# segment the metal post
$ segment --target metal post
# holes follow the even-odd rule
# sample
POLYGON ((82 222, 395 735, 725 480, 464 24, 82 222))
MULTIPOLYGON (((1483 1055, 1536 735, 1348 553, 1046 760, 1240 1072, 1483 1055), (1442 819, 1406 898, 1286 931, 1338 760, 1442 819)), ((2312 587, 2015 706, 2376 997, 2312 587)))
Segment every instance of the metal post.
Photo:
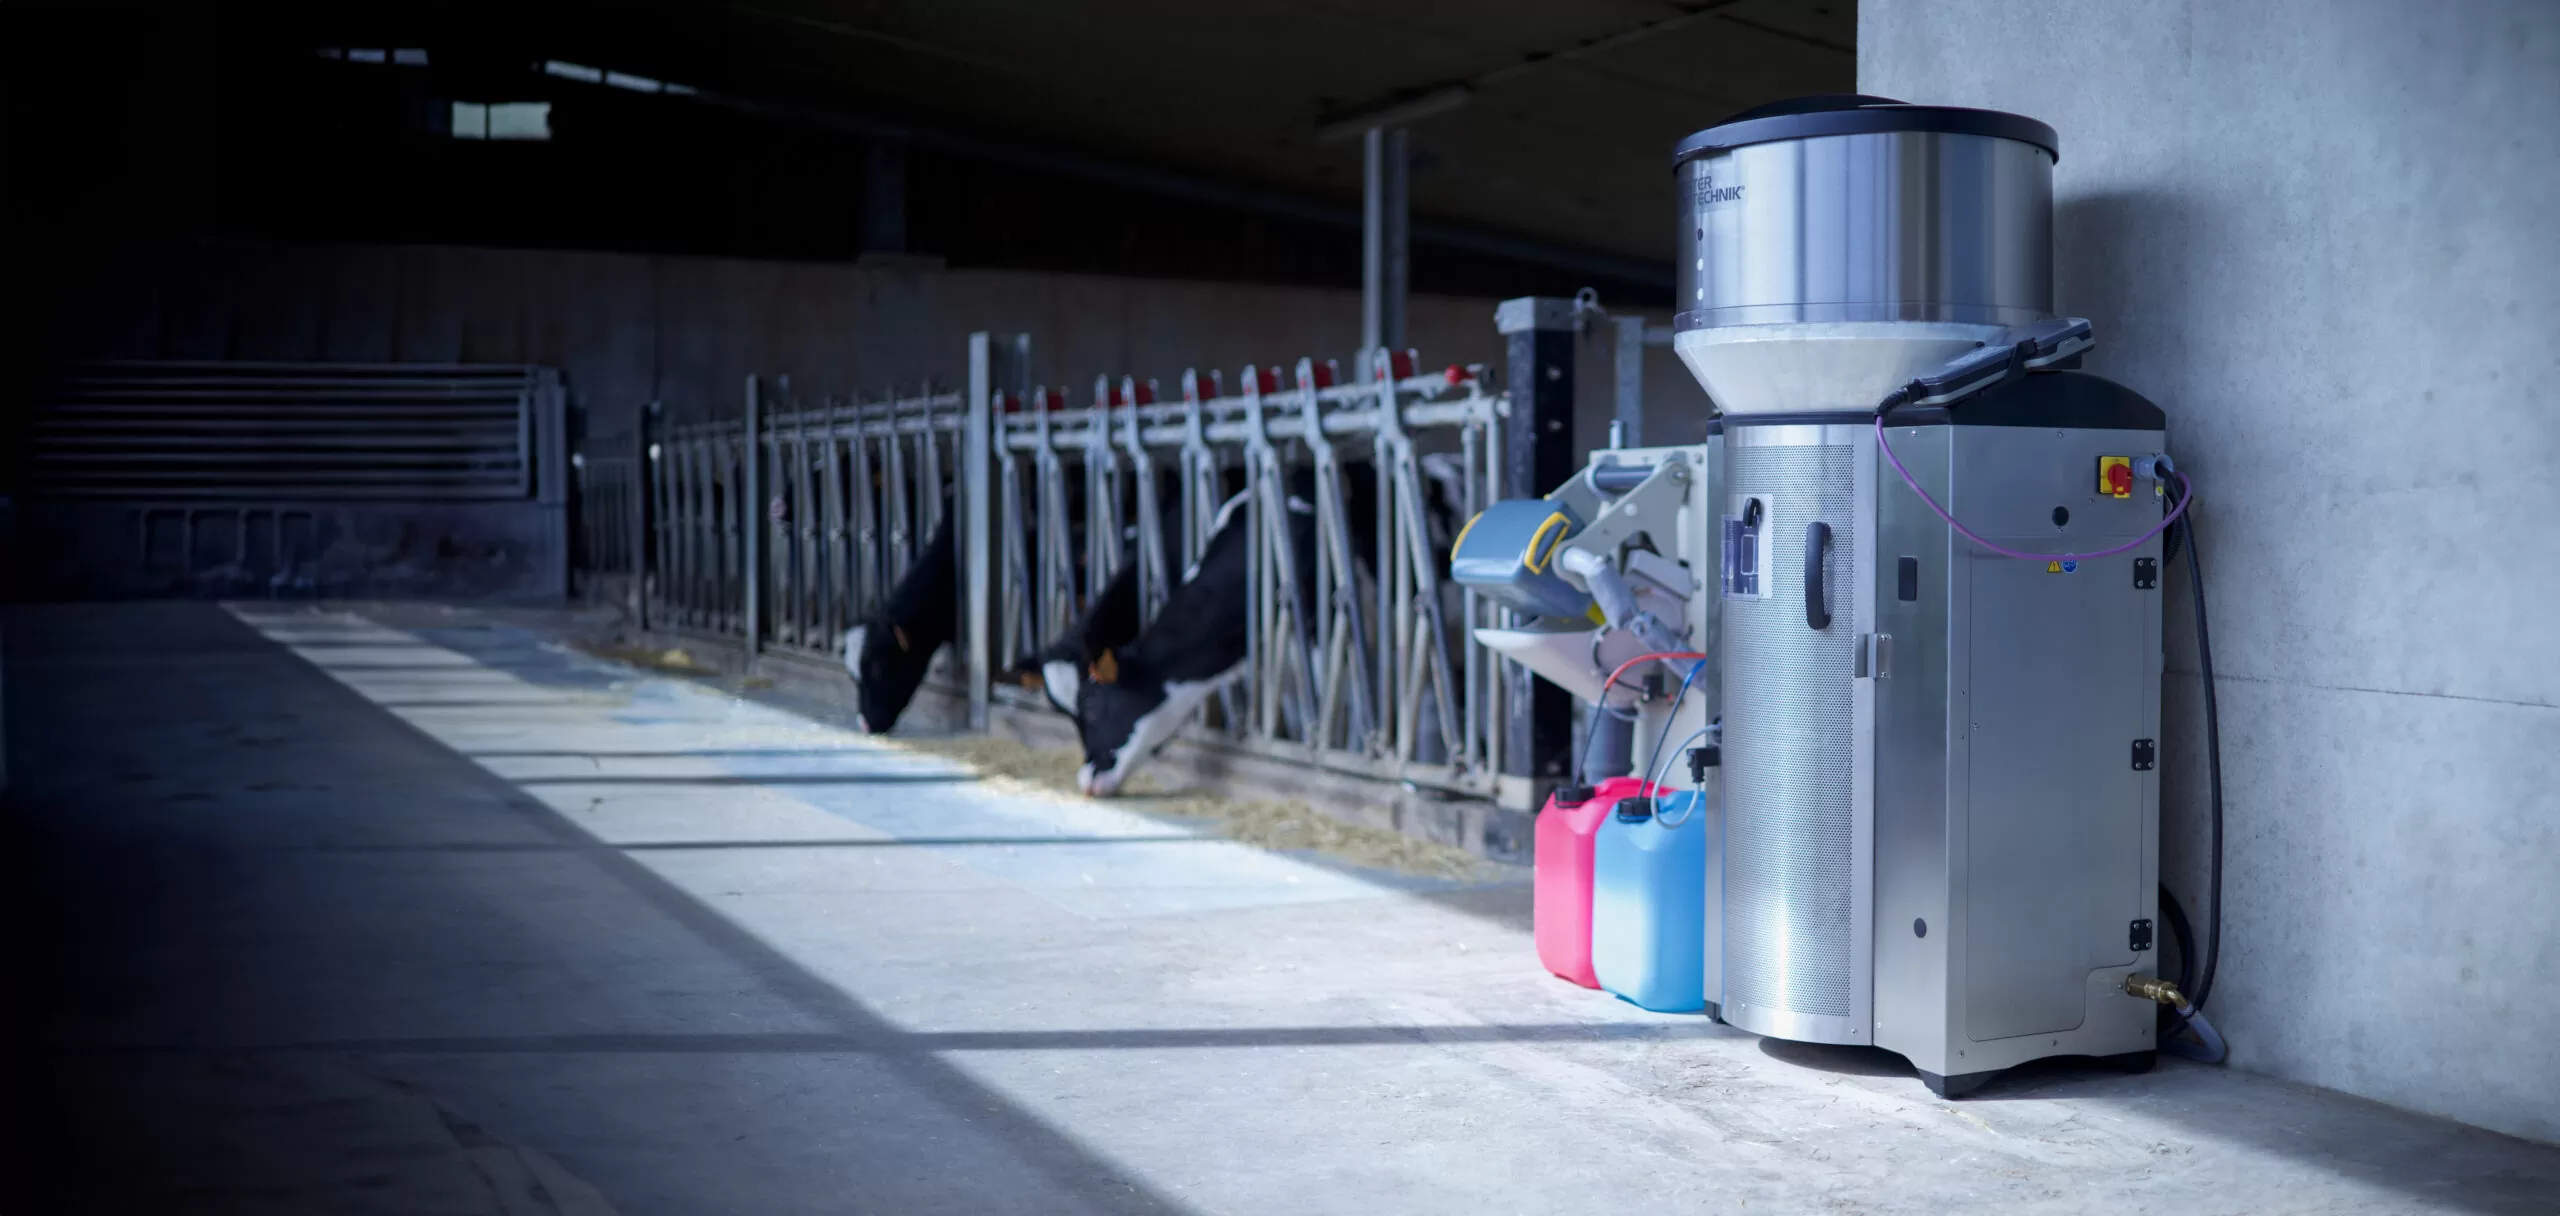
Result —
MULTIPOLYGON (((1572 447, 1575 331, 1571 300, 1531 297, 1504 301, 1497 308, 1497 329, 1504 337, 1510 414, 1504 436, 1499 497, 1538 497, 1561 484, 1577 465, 1572 447)), ((1505 703, 1513 709, 1503 724, 1502 768, 1504 800, 1521 809, 1535 808, 1552 785, 1566 778, 1571 746, 1571 701, 1561 688, 1533 678, 1525 666, 1504 663, 1505 703)))
POLYGON ((964 537, 965 620, 964 629, 969 728, 984 732, 990 723, 992 546, 991 514, 993 503, 991 463, 996 372, 992 335, 982 331, 971 334, 968 341, 968 390, 966 422, 962 440, 960 496, 964 537))
POLYGON ((558 369, 542 368, 537 371, 533 400, 535 414, 530 438, 534 446, 533 461, 538 471, 535 486, 552 564, 545 580, 551 593, 564 600, 571 594, 568 520, 570 499, 566 392, 558 369))
POLYGON ((1646 345, 1645 322, 1641 316, 1612 317, 1616 337, 1612 447, 1643 448, 1643 363, 1646 345))
POLYGON ((762 640, 761 596, 762 572, 762 540, 765 527, 765 506, 762 488, 762 464, 759 378, 751 373, 746 377, 741 452, 743 499, 739 522, 742 540, 744 666, 751 671, 755 667, 762 640))
POLYGON ((658 402, 652 401, 640 411, 633 445, 627 511, 629 531, 630 609, 636 629, 646 630, 651 528, 650 510, 655 466, 651 458, 652 415, 658 410, 658 402))
POLYGON ((1408 290, 1409 138, 1405 129, 1372 127, 1364 136, 1363 280, 1362 367, 1366 367, 1370 351, 1403 348, 1406 334, 1405 315, 1408 290))
POLYGON ((862 253, 905 254, 907 245, 906 199, 907 193, 907 148, 905 142, 875 139, 866 146, 860 249, 862 253))

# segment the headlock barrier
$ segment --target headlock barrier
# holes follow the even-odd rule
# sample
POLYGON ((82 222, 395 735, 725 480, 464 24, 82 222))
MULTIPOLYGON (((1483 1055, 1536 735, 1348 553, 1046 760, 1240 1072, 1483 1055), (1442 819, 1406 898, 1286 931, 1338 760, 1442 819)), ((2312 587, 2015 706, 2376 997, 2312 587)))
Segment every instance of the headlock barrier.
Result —
MULTIPOLYGON (((1328 360, 1183 374, 1171 392, 1136 376, 1096 377, 1080 402, 1060 388, 1028 384, 1029 337, 973 334, 964 389, 803 400, 784 377, 748 377, 736 416, 647 430, 629 448, 579 453, 580 564, 590 586, 619 585, 643 628, 732 639, 751 655, 778 651, 834 660, 855 626, 915 627, 881 618, 893 590, 921 563, 950 562, 952 622, 927 634, 948 638, 925 683, 966 702, 970 726, 984 730, 995 705, 1047 708, 1040 674, 1115 584, 1134 597, 1142 634, 1228 522, 1246 529, 1241 597, 1201 588, 1187 601, 1243 614, 1246 655, 1199 707, 1188 738, 1386 783, 1524 808, 1565 768, 1568 710, 1473 640, 1474 627, 1507 624, 1507 613, 1446 579, 1454 533, 1495 498, 1541 491, 1576 461, 1536 434, 1571 434, 1571 310, 1563 300, 1505 304, 1508 367, 1425 366, 1414 351, 1372 351, 1350 376, 1328 360), (1540 390, 1496 392, 1493 381, 1540 390)), ((1111 681, 1115 655, 1076 651, 1084 681, 1111 681)))

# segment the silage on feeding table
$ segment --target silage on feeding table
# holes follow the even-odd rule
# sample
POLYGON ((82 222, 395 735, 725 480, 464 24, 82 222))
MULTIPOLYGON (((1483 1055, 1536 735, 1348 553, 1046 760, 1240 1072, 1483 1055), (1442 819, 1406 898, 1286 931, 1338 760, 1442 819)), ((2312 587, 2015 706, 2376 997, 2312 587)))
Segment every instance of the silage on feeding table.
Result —
MULTIPOLYGON (((1234 799, 1190 791, 1170 792, 1143 772, 1130 785, 1131 809, 1207 822, 1230 839, 1275 851, 1311 851, 1355 865, 1447 879, 1487 878, 1489 866, 1466 852, 1383 829, 1351 824, 1322 814, 1302 802, 1234 799)), ((1081 796, 1075 781, 1080 758, 1073 749, 1034 747, 1008 737, 992 735, 902 736, 885 741, 970 765, 996 788, 1013 787, 1052 795, 1081 796)))

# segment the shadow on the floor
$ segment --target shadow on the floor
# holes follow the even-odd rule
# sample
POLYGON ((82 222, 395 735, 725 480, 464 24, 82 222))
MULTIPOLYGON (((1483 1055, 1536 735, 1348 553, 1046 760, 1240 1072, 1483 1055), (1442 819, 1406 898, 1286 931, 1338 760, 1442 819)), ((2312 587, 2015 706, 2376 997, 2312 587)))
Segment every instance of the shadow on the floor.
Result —
POLYGON ((618 704, 611 698, 586 699, 463 699, 387 700, 366 703, 372 707, 393 711, 523 709, 545 710, 571 708, 592 708, 618 704))
POLYGON ((1047 836, 905 837, 885 839, 819 839, 667 841, 602 843, 472 841, 386 844, 329 844, 310 846, 299 851, 325 853, 533 853, 605 851, 639 852, 678 851, 929 848, 939 847, 1164 844, 1221 843, 1222 837, 1162 834, 1122 836, 1047 836))
MULTIPOLYGON (((2059 1089, 2068 1088, 2072 1097, 2099 1097, 2110 1081, 2121 1082, 2146 1070, 2130 1069, 2124 1064, 2088 1056, 2055 1056, 2036 1059, 2004 1070, 1955 1101, 1969 1103, 2024 1099, 2043 1100, 2060 1096, 2059 1089)), ((1769 1057, 1795 1066, 1841 1075, 1910 1078, 1915 1086, 1921 1084, 1917 1068, 1903 1055, 1881 1047, 1808 1043, 1762 1037, 1760 1050, 1769 1057)), ((2172 1057, 2162 1055, 2157 1062, 2167 1064, 2172 1057)))
MULTIPOLYGON (((1525 877, 1509 881, 1475 884, 1415 892, 1416 897, 1437 905, 1494 922, 1525 934, 1533 929, 1533 887, 1525 877)), ((1535 966, 1534 959, 1524 958, 1524 964, 1535 966)))
MULTIPOLYGON (((570 845, 585 838, 563 818, 207 604, 13 609, 7 625, 12 799, 6 824, 14 924, 30 943, 13 976, 15 1049, 43 1045, 11 1079, 16 1109, 49 1113, 10 1144, 9 1186, 30 1196, 9 1210, 113 1210, 406 1211, 385 1171, 332 1175, 367 1195, 262 1191, 288 1162, 344 1158, 362 1107, 311 1107, 271 1082, 255 1043, 333 1029, 667 1023, 705 1010, 857 1043, 896 1042, 899 1033, 871 1010, 617 849, 569 848, 556 860, 315 856, 291 844, 442 830, 570 845), (162 1071, 117 1065, 137 1049, 234 1060, 218 1110, 151 1088, 162 1071), (362 807, 233 790, 240 765, 387 791, 362 807), (205 809, 168 807, 110 775, 118 755, 154 755, 163 781, 225 791, 205 809), (289 715, 301 723, 285 746, 248 752, 205 741, 208 725, 289 715)), ((430 1095, 471 1090, 492 1134, 553 1153, 571 1170, 654 1210, 833 1209, 1025 1213, 1183 1211, 1182 1206, 927 1049, 811 1059, 784 1076, 737 1049, 611 1068, 574 1057, 497 1065, 466 1056, 386 1058, 352 1045, 333 1056, 430 1095)))
POLYGON ((769 748, 646 750, 536 750, 476 749, 463 753, 475 760, 557 759, 570 760, 667 759, 702 759, 827 758, 874 757, 877 752, 849 746, 838 748, 769 748))
MULTIPOLYGON (((597 1054, 741 1055, 902 1055, 948 1052, 1163 1050, 1289 1047, 1422 1046, 1491 1043, 1656 1043, 1735 1036, 1743 1033, 1702 1019, 1678 1023, 1565 1023, 1512 1025, 1187 1028, 1137 1028, 1113 1030, 825 1033, 603 1034, 353 1039, 260 1044, 255 1051, 375 1055, 554 1055, 597 1054)), ((136 1055, 151 1051, 110 1051, 99 1054, 136 1055)))
MULTIPOLYGON (((546 655, 534 658, 512 659, 470 659, 458 657, 455 661, 446 663, 352 662, 323 660, 331 673, 363 675, 386 674, 422 674, 491 672, 515 675, 530 672, 548 672, 558 669, 557 660, 546 655)), ((411 644, 383 643, 373 648, 425 649, 411 644)))
MULTIPOLYGON (((2123 1106, 2210 1136, 2228 1138, 2331 1172, 2402 1193, 2434 1209, 2530 1216, 2548 1216, 2560 1191, 2560 1150, 2469 1126, 2399 1111, 2371 1102, 2163 1055, 2149 1072, 2129 1073, 2121 1065, 2085 1056, 2039 1058, 2004 1071, 1961 1099, 1937 1101, 1956 1107, 1983 1103, 2060 1101, 2123 1106)), ((1772 1060, 1842 1076, 1906 1078, 1919 1097, 1928 1097, 1914 1067, 1900 1054, 1876 1047, 1809 1044, 1762 1038, 1761 1051, 1772 1060)))
MULTIPOLYGON (((2116 1107, 2132 1118, 2240 1144, 2437 1208, 2492 1213, 2548 1213, 2560 1186, 2560 1150, 2253 1076, 2169 1061, 2150 1075, 2129 1075, 2093 1061, 2061 1059, 2013 1069, 1964 1101, 2059 1101, 2116 1107)), ((1120 1182, 1060 1132, 1021 1112, 936 1060, 938 1052, 1206 1048, 1248 1043, 1244 1036, 1375 1036, 1321 1042, 1410 1046, 1467 1043, 1464 1033, 1533 1035, 1551 1027, 1482 1027, 1448 1032, 1410 1027, 971 1032, 946 1036, 899 1035, 843 993, 807 975, 703 905, 658 881, 620 850, 592 850, 599 870, 746 966, 820 1024, 813 1030, 749 1036, 758 1046, 740 1045, 740 1036, 460 1036, 329 1042, 305 1050, 418 1052, 430 1070, 439 1050, 467 1058, 522 1049, 508 1058, 589 1051, 620 1058, 826 1057, 838 1053, 890 1062, 918 1086, 950 1085, 953 1109, 988 1104, 1008 1136, 1019 1135, 1045 1168, 1104 1191, 1120 1182)), ((1823 1048, 1763 1039, 1760 1050, 1775 1063, 1924 1092, 1905 1061, 1881 1049, 1823 1048)), ((1529 887, 1517 882, 1414 892, 1415 897, 1524 929, 1529 925, 1529 887)), ((1663 1028, 1631 1027, 1669 1041, 1702 1040, 1742 1033, 1700 1022, 1663 1028)), ((329 703, 352 715, 370 708, 331 682, 329 703)), ((537 810, 543 833, 566 833, 565 820, 537 810)), ((1129 1207, 1166 1200, 1134 1191, 1129 1207)), ((592 946, 570 938, 556 948, 572 951, 592 946)), ((477 779, 492 789, 512 788, 484 774, 477 779)), ((238 651, 237 638, 210 642, 238 651)), ((841 725, 842 715, 811 714, 841 725)))
POLYGON ((1863 1046, 1814 1044, 1762 1037, 1759 1049, 1768 1057, 1791 1065, 1842 1075, 1878 1077, 1890 1075, 1917 1078, 1917 1073, 1903 1056, 1883 1049, 1863 1046))
POLYGON ((653 776, 598 774, 509 778, 515 785, 526 787, 563 786, 681 786, 706 787, 799 786, 855 786, 933 784, 938 785, 969 784, 983 780, 976 773, 954 772, 877 772, 814 774, 722 774, 653 776))

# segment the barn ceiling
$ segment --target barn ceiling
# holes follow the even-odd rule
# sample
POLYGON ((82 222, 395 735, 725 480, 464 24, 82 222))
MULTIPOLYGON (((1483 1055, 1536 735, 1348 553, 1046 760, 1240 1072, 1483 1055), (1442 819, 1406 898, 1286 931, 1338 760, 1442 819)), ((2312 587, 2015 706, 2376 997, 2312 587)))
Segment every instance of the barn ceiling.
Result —
MULTIPOLYGON (((645 0, 639 3, 431 10, 447 45, 568 59, 693 85, 1023 144, 1316 200, 1354 201, 1360 190, 1359 116, 1405 102, 1430 112, 1411 121, 1413 207, 1418 221, 1447 221, 1574 247, 1651 258, 1668 255, 1667 151, 1678 137, 1742 108, 1793 94, 1850 90, 1854 75, 1854 0, 1082 0, 645 0)), ((397 21, 381 8, 366 20, 397 21)))

